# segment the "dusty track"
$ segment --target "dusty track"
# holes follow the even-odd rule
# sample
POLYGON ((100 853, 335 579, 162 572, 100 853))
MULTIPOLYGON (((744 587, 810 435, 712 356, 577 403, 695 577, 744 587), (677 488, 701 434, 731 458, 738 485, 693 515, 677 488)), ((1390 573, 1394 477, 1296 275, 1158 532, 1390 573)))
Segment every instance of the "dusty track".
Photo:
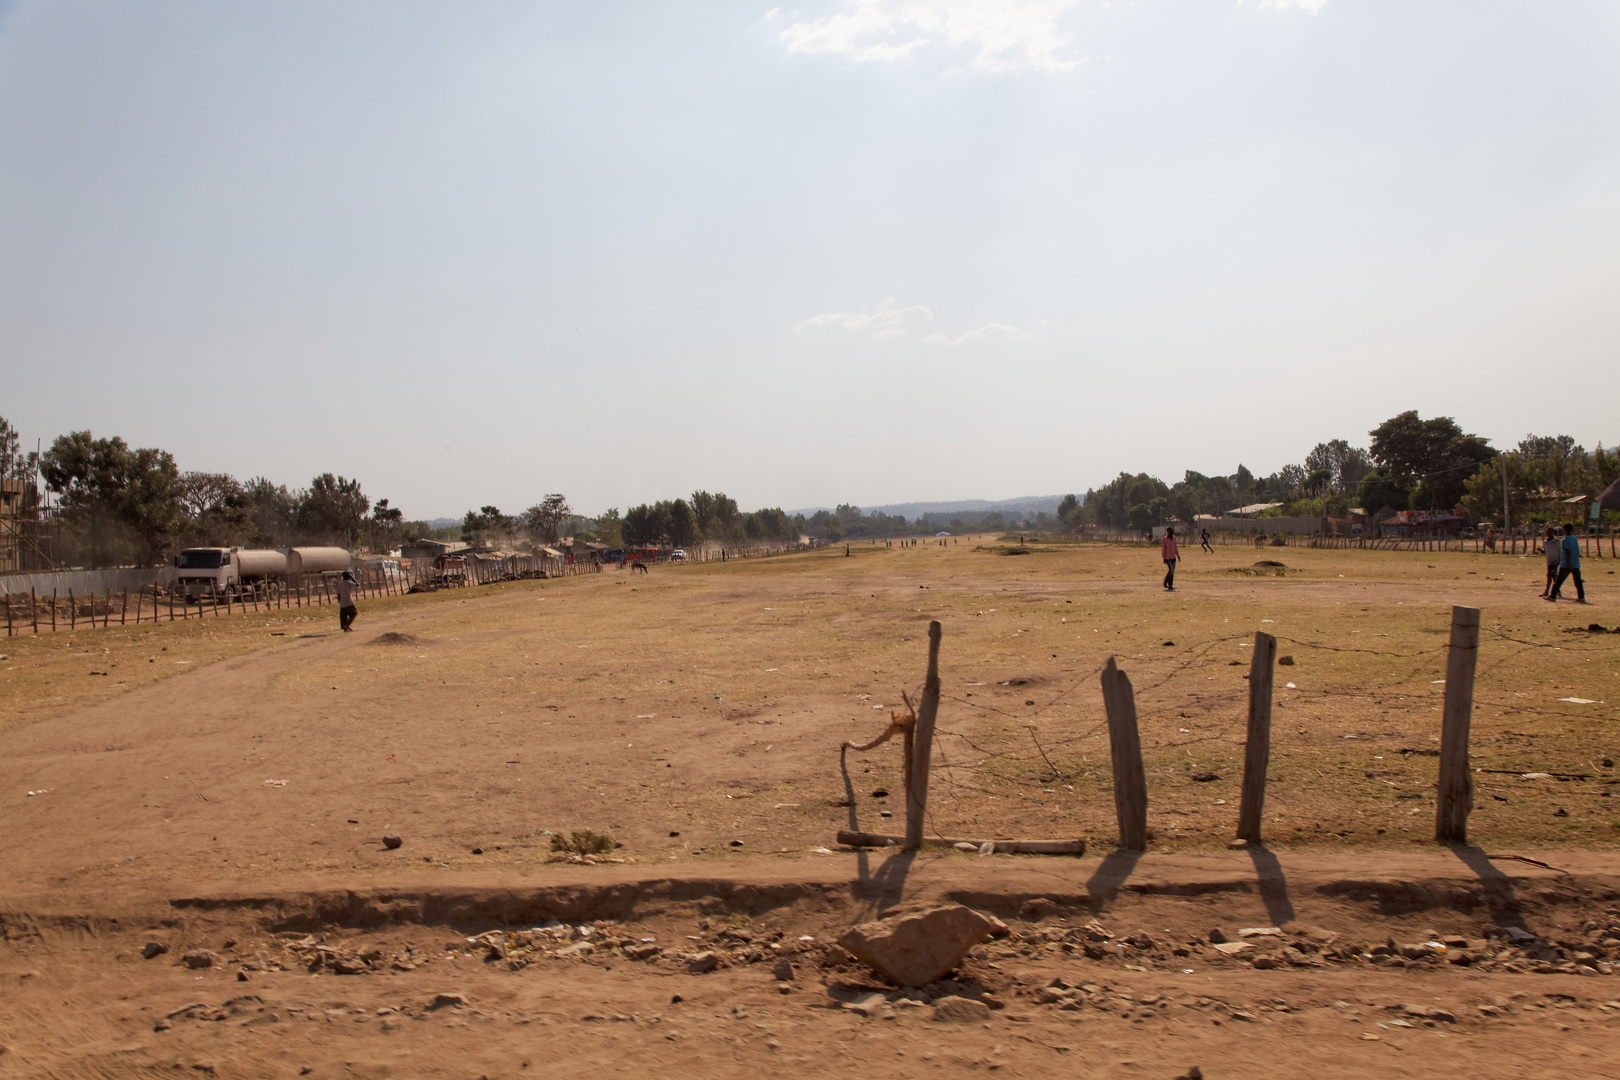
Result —
MULTIPOLYGON (((349 637, 270 638, 270 623, 222 621, 243 638, 187 673, 15 713, 0 737, 0 786, 5 802, 0 1076, 114 1076, 210 1065, 217 1075, 575 1075, 588 1072, 832 1075, 878 1066, 897 1075, 936 1075, 975 1065, 1017 1075, 1175 1076, 1196 1063, 1210 1076, 1502 1075, 1617 1075, 1601 1052, 1618 978, 1346 963, 1261 971, 1208 950, 1209 929, 1304 924, 1370 944, 1432 932, 1477 939, 1487 923, 1585 941, 1611 917, 1619 868, 1603 813, 1603 776, 1575 784, 1503 781, 1475 819, 1485 851, 1538 857, 1570 873, 1426 845, 1428 761, 1397 752, 1425 737, 1436 692, 1427 656, 1451 601, 1479 603, 1522 644, 1495 642, 1475 727, 1482 764, 1522 768, 1601 755, 1614 709, 1551 705, 1558 696, 1607 697, 1615 652, 1561 635, 1567 616, 1484 574, 1513 562, 1454 557, 1439 569, 1390 557, 1322 556, 1290 580, 1256 581, 1228 573, 1239 551, 1183 571, 1181 594, 1157 594, 1134 549, 1098 549, 1019 560, 920 550, 668 571, 634 583, 611 575, 375 606, 349 637), (834 749, 846 736, 869 736, 920 671, 926 619, 945 619, 949 770, 939 769, 938 827, 964 821, 1001 834, 1084 835, 1108 851, 1107 771, 1096 767, 1094 668, 1109 651, 1125 657, 1143 703, 1158 850, 1140 860, 816 853, 846 824, 880 829, 898 764, 884 749, 851 758, 847 788, 834 749), (955 899, 1002 913, 1024 940, 989 946, 968 965, 976 988, 1006 1001, 985 1029, 935 1024, 900 1006, 893 1021, 830 1007, 860 973, 827 964, 819 945, 856 919, 931 899, 955 899), (1297 700, 1280 700, 1274 854, 1224 853, 1234 778, 1193 784, 1194 768, 1228 769, 1244 684, 1227 658, 1262 621, 1297 639, 1375 649, 1299 656, 1297 700), (633 963, 614 952, 512 966, 485 961, 466 936, 557 917, 696 948, 730 925, 787 946, 811 935, 792 994, 779 994, 765 962, 694 975, 672 959, 633 963), (349 976, 256 964, 306 932, 335 948, 431 960, 349 976), (1157 951, 1096 961, 1041 938, 1042 929, 1099 918, 1119 935, 1147 929, 1157 951), (621 865, 552 865, 548 830, 608 830, 623 842, 621 865), (1064 1013, 1032 996, 1054 975, 1099 986, 1093 1006, 1064 1013), (1386 1006, 1426 1001, 1457 1019, 1402 1027, 1386 1006), (1051 749, 1067 783, 1044 784, 1030 729, 1051 749), (215 951, 219 965, 194 972, 178 959, 194 946, 215 951), (466 1004, 427 1008, 438 993, 463 993, 466 1004), (406 837, 398 852, 377 842, 386 830, 406 837), (1016 755, 964 756, 967 745, 1016 755), (143 961, 148 940, 171 950, 143 961)), ((62 681, 99 644, 140 665, 159 639, 110 630, 13 645, 9 677, 62 681)), ((202 651, 201 628, 181 629, 169 662, 202 651)))

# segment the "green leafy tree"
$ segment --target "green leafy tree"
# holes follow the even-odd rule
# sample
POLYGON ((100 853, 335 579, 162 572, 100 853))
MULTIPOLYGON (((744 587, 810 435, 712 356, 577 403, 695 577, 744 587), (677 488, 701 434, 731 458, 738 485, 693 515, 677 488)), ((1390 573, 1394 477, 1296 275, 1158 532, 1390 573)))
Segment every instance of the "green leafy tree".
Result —
POLYGON ((48 488, 60 496, 64 520, 71 530, 77 556, 93 565, 110 565, 133 561, 146 566, 160 561, 176 548, 185 525, 180 474, 170 453, 155 449, 129 447, 121 438, 95 439, 88 430, 57 437, 40 462, 48 488))
POLYGON ((1364 475, 1358 486, 1357 500, 1363 508, 1372 514, 1383 508, 1402 510, 1409 508, 1410 489, 1394 478, 1382 467, 1364 475))
POLYGON ((1438 417, 1423 421, 1415 410, 1409 410, 1386 421, 1370 433, 1372 440, 1370 456, 1395 481, 1412 488, 1412 505, 1429 509, 1446 510, 1457 506, 1465 491, 1467 480, 1486 462, 1494 460, 1496 453, 1482 437, 1465 433, 1450 417, 1438 417))
POLYGON ((528 508, 521 516, 523 526, 535 543, 548 545, 555 544, 560 538, 564 524, 574 513, 561 493, 548 494, 541 502, 528 508))
POLYGON ((372 508, 369 527, 371 548, 376 551, 389 551, 399 546, 402 541, 403 510, 390 505, 390 500, 385 498, 377 501, 372 508))
POLYGON ((253 507, 242 484, 227 473, 186 472, 181 475, 181 501, 188 520, 184 538, 184 544, 198 546, 240 546, 249 542, 254 530, 253 507))
POLYGON ((518 525, 513 518, 502 513, 497 506, 485 505, 476 512, 468 510, 464 518, 461 531, 463 541, 475 548, 490 548, 499 546, 515 534, 518 525))
POLYGON ((621 547, 625 544, 622 528, 623 523, 619 511, 615 508, 611 508, 598 516, 594 521, 595 531, 600 542, 614 548, 621 547))
POLYGON ((698 538, 697 524, 690 505, 684 499, 678 498, 669 505, 668 515, 670 540, 677 548, 685 548, 694 544, 698 538))
POLYGON ((283 484, 276 484, 261 476, 249 480, 242 488, 248 505, 249 533, 247 543, 261 547, 282 547, 291 545, 295 539, 297 526, 297 515, 301 494, 291 491, 283 484))
POLYGON ((358 546, 371 501, 362 493, 360 481, 324 472, 312 480, 310 488, 304 493, 297 510, 298 531, 307 542, 332 544, 353 549, 358 546))

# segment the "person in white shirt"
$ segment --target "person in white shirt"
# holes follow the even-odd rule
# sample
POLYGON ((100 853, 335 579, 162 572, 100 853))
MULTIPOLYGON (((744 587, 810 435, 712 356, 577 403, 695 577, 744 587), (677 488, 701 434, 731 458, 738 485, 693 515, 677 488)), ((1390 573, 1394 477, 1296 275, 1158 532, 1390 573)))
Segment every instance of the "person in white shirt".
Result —
POLYGON ((335 587, 340 608, 340 625, 343 632, 350 632, 358 613, 354 600, 354 591, 356 587, 356 580, 351 570, 344 570, 335 587))

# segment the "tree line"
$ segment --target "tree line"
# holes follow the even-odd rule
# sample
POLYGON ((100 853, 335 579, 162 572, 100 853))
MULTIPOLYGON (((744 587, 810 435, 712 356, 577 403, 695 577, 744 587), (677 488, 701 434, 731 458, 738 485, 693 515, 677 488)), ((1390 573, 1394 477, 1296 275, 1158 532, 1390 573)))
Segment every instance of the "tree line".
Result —
POLYGON ((1146 473, 1123 473, 1104 486, 1062 499, 1057 516, 1065 531, 1093 527, 1123 531, 1144 531, 1170 521, 1191 522, 1200 514, 1220 515, 1237 508, 1274 503, 1259 516, 1345 517, 1354 506, 1368 511, 1417 509, 1461 513, 1476 523, 1501 522, 1505 466, 1510 519, 1515 523, 1563 520, 1561 500, 1576 495, 1596 496, 1620 475, 1620 451, 1586 450, 1570 436, 1529 436, 1508 451, 1498 451, 1485 438, 1465 431, 1450 417, 1421 418, 1414 409, 1390 418, 1370 431, 1366 450, 1339 439, 1317 444, 1300 464, 1288 465, 1268 476, 1258 477, 1241 464, 1231 476, 1208 476, 1188 469, 1181 480, 1170 485, 1146 473))
POLYGON ((58 436, 43 452, 22 452, 14 426, 0 416, 0 476, 20 488, 23 516, 33 516, 46 509, 44 492, 52 496, 49 561, 62 566, 157 565, 187 546, 279 547, 312 544, 388 550, 421 523, 405 522, 402 511, 383 498, 374 502, 363 492, 360 481, 326 472, 313 478, 308 487, 290 488, 261 476, 244 481, 222 472, 182 471, 168 450, 132 447, 119 436, 97 438, 87 430, 58 436))

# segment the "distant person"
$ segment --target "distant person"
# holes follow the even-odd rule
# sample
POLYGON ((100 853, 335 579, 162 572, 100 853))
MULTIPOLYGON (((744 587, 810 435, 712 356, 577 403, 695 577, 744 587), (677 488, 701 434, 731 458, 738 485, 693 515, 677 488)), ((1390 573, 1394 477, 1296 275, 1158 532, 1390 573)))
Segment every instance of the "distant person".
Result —
POLYGON ((1564 527, 1564 536, 1560 545, 1561 553, 1558 573, 1548 598, 1550 602, 1556 602, 1559 598, 1559 592, 1565 580, 1572 576, 1576 585, 1579 603, 1585 604, 1584 587, 1580 570, 1580 549, 1579 538, 1574 535, 1574 526, 1567 523, 1564 527))
POLYGON ((1175 591, 1174 582, 1175 567, 1178 559, 1178 549, 1173 528, 1167 528, 1161 547, 1162 558, 1167 567, 1167 572, 1164 579, 1164 588, 1168 591, 1175 591))
POLYGON ((358 613, 354 600, 354 592, 356 580, 352 571, 344 570, 336 585, 336 591, 340 609, 340 625, 343 632, 350 632, 358 613))
POLYGON ((1210 543, 1210 534, 1207 528, 1201 530, 1200 538, 1202 550, 1213 554, 1213 549, 1210 543))
POLYGON ((1562 546, 1555 529, 1550 526, 1545 530, 1542 548, 1546 565, 1546 575, 1542 598, 1547 598, 1551 593, 1562 558, 1562 546))

